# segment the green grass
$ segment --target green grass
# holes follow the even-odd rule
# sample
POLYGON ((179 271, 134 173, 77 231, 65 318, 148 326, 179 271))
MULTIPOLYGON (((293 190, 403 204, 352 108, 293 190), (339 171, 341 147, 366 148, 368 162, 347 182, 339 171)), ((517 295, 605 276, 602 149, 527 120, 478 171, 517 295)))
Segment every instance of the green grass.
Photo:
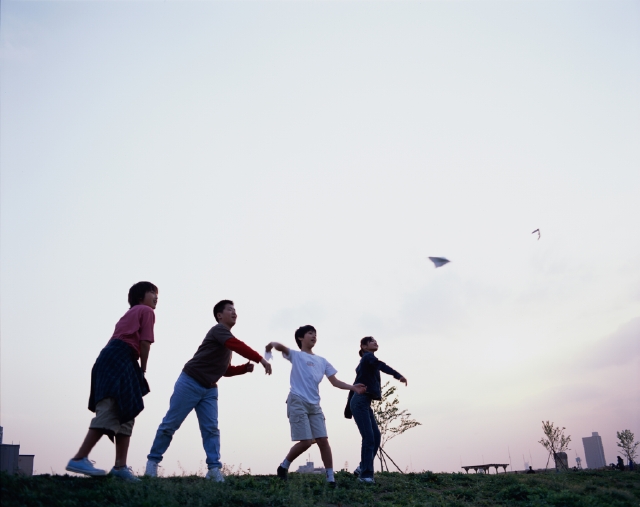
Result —
POLYGON ((598 471, 580 471, 558 474, 514 475, 436 474, 429 472, 410 474, 388 473, 376 474, 376 485, 359 484, 352 475, 342 472, 337 473, 338 488, 334 490, 327 487, 322 476, 291 474, 289 482, 283 483, 273 476, 236 475, 228 477, 224 484, 213 483, 197 476, 160 478, 156 479, 144 478, 141 483, 131 484, 112 478, 98 479, 45 475, 28 478, 0 474, 3 507, 24 506, 94 507, 113 506, 131 507, 174 506, 204 507, 271 506, 461 506, 532 506, 585 507, 598 506, 615 507, 640 506, 640 472, 598 471))

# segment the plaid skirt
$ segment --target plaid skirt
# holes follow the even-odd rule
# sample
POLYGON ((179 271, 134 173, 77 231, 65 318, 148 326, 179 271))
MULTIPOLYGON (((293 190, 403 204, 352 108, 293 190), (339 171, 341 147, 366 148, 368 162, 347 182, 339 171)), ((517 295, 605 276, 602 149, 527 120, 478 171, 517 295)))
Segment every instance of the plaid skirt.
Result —
POLYGON ((115 399, 118 407, 119 422, 123 424, 134 419, 144 408, 143 397, 151 391, 139 364, 136 358, 136 352, 131 346, 119 339, 112 339, 102 350, 92 369, 91 376, 91 387, 88 409, 96 413, 96 406, 102 399, 110 397, 115 399))

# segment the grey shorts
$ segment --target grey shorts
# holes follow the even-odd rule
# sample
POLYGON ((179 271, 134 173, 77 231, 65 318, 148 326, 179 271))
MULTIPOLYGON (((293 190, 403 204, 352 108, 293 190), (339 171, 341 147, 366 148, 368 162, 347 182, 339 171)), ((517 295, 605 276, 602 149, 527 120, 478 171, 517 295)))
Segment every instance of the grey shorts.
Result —
POLYGON ((118 416, 117 404, 114 398, 105 398, 96 404, 96 416, 91 420, 89 428, 92 429, 104 429, 112 431, 116 435, 131 436, 134 423, 134 419, 123 424, 120 424, 118 416))
POLYGON ((325 423, 325 417, 319 404, 311 404, 299 397, 290 393, 287 399, 287 414, 290 424, 292 441, 310 440, 328 436, 325 423))

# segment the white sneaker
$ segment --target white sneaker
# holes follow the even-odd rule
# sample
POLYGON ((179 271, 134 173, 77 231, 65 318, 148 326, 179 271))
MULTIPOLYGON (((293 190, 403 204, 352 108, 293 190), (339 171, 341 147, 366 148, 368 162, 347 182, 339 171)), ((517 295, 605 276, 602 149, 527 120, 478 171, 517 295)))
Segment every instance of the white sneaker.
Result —
POLYGON ((358 480, 360 482, 368 484, 374 484, 375 482, 375 480, 373 478, 369 477, 367 478, 359 477, 358 480))
POLYGON ((353 471, 353 475, 356 475, 354 476, 359 477, 361 472, 361 469, 359 464, 358 467, 353 471))
POLYGON ((128 482, 141 482, 141 480, 133 474, 131 467, 126 467, 126 466, 117 470, 114 466, 109 473, 109 475, 122 479, 128 482))
POLYGON ((85 457, 79 460, 70 460, 67 466, 66 465, 66 470, 69 471, 90 476, 104 476, 108 473, 104 470, 98 469, 93 466, 94 462, 85 457))
POLYGON ((148 460, 146 464, 145 472, 144 475, 146 476, 153 477, 157 477, 159 463, 149 460, 148 460))
POLYGON ((224 476, 219 468, 213 468, 209 469, 207 474, 205 478, 217 482, 224 482, 224 476))

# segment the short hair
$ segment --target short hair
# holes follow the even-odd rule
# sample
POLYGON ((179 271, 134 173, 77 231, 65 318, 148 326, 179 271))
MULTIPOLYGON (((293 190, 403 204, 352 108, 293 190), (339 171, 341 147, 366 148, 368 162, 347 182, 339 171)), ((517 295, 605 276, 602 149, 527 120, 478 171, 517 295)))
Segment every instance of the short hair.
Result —
POLYGON ((230 300, 221 300, 214 306, 213 311, 214 317, 217 323, 219 320, 217 316, 218 313, 222 313, 225 309, 227 305, 231 305, 234 306, 234 302, 230 300))
POLYGON ((140 304, 144 298, 147 292, 158 293, 158 289, 155 285, 150 282, 146 281, 142 281, 133 285, 129 290, 128 297, 128 301, 131 308, 135 306, 140 304))
POLYGON ((373 342, 374 338, 370 336, 369 336, 361 339, 360 344, 360 348, 359 353, 360 357, 362 357, 364 353, 362 349, 362 346, 365 346, 368 345, 372 340, 373 342))
POLYGON ((300 327, 295 331, 295 335, 294 336, 297 344, 300 349, 302 348, 301 344, 301 340, 305 335, 308 332, 312 331, 316 332, 316 330, 313 326, 309 325, 305 325, 300 327))

